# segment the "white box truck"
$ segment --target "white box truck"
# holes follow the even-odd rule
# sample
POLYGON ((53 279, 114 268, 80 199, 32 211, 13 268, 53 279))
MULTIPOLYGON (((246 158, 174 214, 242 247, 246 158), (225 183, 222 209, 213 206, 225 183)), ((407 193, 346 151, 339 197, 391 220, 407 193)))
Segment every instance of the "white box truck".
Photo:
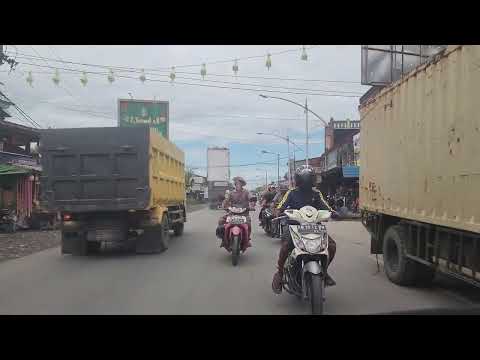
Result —
POLYGON ((221 199, 227 189, 231 189, 230 178, 230 153, 228 148, 224 147, 209 147, 207 150, 207 172, 208 194, 208 201, 211 209, 217 209, 221 204, 221 199))

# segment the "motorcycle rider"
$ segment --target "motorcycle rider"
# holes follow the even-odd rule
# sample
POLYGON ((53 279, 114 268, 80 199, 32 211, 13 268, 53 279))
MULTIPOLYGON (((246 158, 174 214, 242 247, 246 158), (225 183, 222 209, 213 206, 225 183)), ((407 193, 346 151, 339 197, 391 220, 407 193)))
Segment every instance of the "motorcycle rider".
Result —
MULTIPOLYGON (((246 185, 246 181, 241 177, 238 176, 233 178, 233 181, 235 186, 235 190, 230 192, 228 196, 223 202, 223 206, 226 210, 230 207, 236 207, 248 209, 244 215, 247 217, 247 220, 249 231, 248 247, 251 247, 251 237, 250 239, 251 231, 251 220, 249 215, 248 210, 250 206, 251 198, 248 190, 242 188, 246 185)), ((216 236, 222 239, 221 247, 225 247, 224 240, 224 227, 228 214, 226 214, 220 218, 218 224, 216 231, 216 236)))
POLYGON ((278 205, 281 201, 287 192, 289 190, 287 186, 283 184, 281 184, 278 188, 278 189, 275 196, 272 201, 273 208, 276 209, 278 205))
POLYGON ((261 208, 261 210, 259 214, 259 220, 260 224, 258 225, 262 226, 263 221, 262 216, 263 218, 263 213, 265 208, 270 207, 273 200, 275 196, 275 187, 272 185, 270 185, 265 192, 262 197, 261 208))
MULTIPOLYGON (((280 212, 277 208, 278 205, 281 201, 287 192, 289 187, 283 184, 280 184, 278 188, 277 192, 272 202, 272 206, 274 215, 277 217, 279 216, 280 212)), ((279 221, 274 221, 273 224, 274 234, 278 237, 280 237, 280 231, 279 227, 280 225, 279 221)))
MULTIPOLYGON (((298 209, 308 205, 320 210, 327 210, 334 212, 324 199, 320 191, 313 188, 315 184, 316 177, 313 169, 309 166, 304 166, 297 169, 295 173, 295 178, 296 188, 287 192, 276 208, 283 212, 286 208, 298 209)), ((274 275, 272 283, 272 290, 277 294, 282 293, 282 285, 284 265, 290 252, 295 248, 289 230, 282 235, 282 243, 278 259, 278 270, 274 275)), ((335 256, 336 248, 336 244, 330 236, 328 238, 329 265, 335 256)), ((327 273, 326 278, 326 284, 329 286, 335 285, 334 280, 327 273)))

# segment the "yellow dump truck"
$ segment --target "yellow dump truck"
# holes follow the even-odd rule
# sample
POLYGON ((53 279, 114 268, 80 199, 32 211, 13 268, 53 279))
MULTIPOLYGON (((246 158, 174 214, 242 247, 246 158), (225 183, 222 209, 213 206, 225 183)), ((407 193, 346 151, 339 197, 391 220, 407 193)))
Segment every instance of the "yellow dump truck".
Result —
POLYGON ((52 129, 42 131, 40 144, 43 173, 41 177, 42 195, 41 204, 50 211, 57 211, 61 213, 62 253, 67 254, 85 255, 99 250, 103 244, 113 243, 132 244, 138 253, 165 251, 168 247, 170 229, 177 236, 182 234, 186 220, 185 201, 185 176, 184 153, 172 143, 147 126, 135 127, 52 129))
POLYGON ((480 118, 478 98, 480 91, 480 46, 449 46, 424 64, 417 67, 389 86, 384 87, 372 96, 364 98, 359 107, 361 119, 360 181, 360 207, 362 211, 362 221, 371 234, 371 254, 383 254, 385 271, 391 281, 401 285, 429 284, 439 271, 476 286, 480 286, 480 118))

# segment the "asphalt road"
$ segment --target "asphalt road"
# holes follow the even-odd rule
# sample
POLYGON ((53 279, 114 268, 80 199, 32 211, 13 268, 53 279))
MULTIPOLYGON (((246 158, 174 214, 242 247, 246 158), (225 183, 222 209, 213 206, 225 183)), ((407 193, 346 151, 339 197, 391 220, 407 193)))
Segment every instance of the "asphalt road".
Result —
MULTIPOLYGON (((279 240, 266 237, 254 220, 253 245, 241 258, 237 267, 233 267, 228 253, 219 244, 213 233, 221 211, 202 209, 191 214, 183 236, 171 239, 169 250, 161 254, 145 255, 126 254, 118 251, 108 251, 100 255, 85 257, 62 256, 58 247, 21 258, 0 263, 0 314, 265 314, 310 314, 308 305, 287 294, 274 295, 271 290, 271 281, 279 248, 279 240)), ((471 304, 470 300, 439 286, 428 289, 403 288, 389 282, 382 271, 378 274, 375 257, 369 254, 369 237, 360 222, 331 222, 326 226, 337 243, 337 254, 330 271, 337 283, 335 287, 327 288, 325 310, 327 314, 364 314, 438 307, 463 307, 471 304)))

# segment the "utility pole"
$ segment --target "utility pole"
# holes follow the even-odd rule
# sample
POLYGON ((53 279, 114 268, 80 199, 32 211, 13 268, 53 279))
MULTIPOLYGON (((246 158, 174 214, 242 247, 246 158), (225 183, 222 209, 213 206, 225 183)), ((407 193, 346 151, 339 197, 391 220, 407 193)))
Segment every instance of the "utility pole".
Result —
POLYGON ((277 186, 280 187, 280 170, 279 172, 280 166, 280 155, 278 152, 277 157, 277 186))
POLYGON ((290 155, 290 142, 288 134, 287 133, 286 139, 288 147, 288 170, 289 182, 289 186, 291 186, 292 180, 291 169, 291 165, 290 160, 291 162, 290 155))
POLYGON ((308 108, 307 99, 306 97, 305 105, 306 123, 306 164, 308 167, 309 163, 309 138, 308 119, 308 108))
POLYGON ((295 150, 295 146, 293 149, 293 170, 294 174, 296 170, 296 161, 295 150))

